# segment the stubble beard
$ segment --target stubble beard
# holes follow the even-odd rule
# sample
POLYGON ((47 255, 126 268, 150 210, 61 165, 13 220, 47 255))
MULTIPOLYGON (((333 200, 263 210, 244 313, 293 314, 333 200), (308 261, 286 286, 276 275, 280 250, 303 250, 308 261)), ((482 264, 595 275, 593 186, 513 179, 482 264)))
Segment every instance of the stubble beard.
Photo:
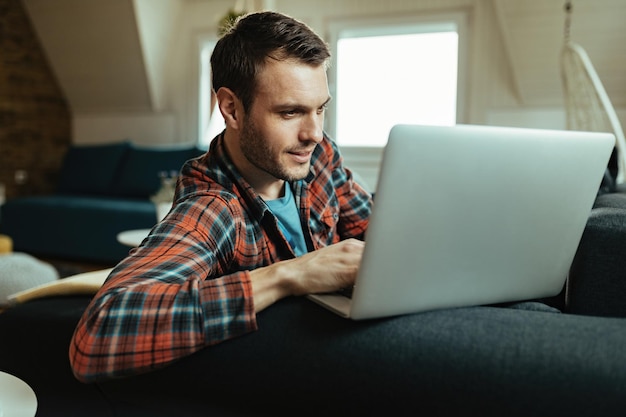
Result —
POLYGON ((241 151, 248 161, 257 168, 265 172, 278 179, 290 182, 301 180, 308 175, 311 163, 307 163, 305 167, 291 170, 280 163, 280 154, 274 154, 272 149, 269 145, 269 140, 260 132, 249 118, 245 119, 241 134, 240 141, 241 151))

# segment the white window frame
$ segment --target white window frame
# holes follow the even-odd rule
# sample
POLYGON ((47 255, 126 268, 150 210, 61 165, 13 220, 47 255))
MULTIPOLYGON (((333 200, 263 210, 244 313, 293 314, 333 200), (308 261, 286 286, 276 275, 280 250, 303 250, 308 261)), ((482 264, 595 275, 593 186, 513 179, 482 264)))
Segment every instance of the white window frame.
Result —
MULTIPOLYGON (((429 13, 404 16, 395 16, 359 19, 344 19, 331 22, 328 26, 328 38, 333 58, 328 74, 329 80, 329 88, 331 96, 336 97, 337 88, 336 84, 337 74, 337 46, 339 39, 347 37, 386 35, 397 35, 413 33, 425 33, 456 29, 458 36, 458 61, 456 115, 456 123, 465 123, 466 95, 466 81, 468 69, 468 44, 467 13, 462 11, 457 12, 435 13, 429 13)), ((326 117, 326 131, 334 138, 337 130, 337 112, 336 101, 332 100, 329 104, 329 108, 326 117)), ((360 148, 360 146, 351 146, 348 148, 360 148)), ((365 152, 371 156, 371 150, 365 152)), ((384 89, 384 83, 380 86, 384 89)))
MULTIPOLYGON (((328 23, 326 36, 333 56, 328 74, 329 80, 329 89, 332 97, 336 97, 336 71, 337 43, 340 36, 370 34, 376 34, 377 27, 380 34, 395 34, 414 33, 421 27, 423 32, 437 24, 452 22, 456 27, 458 35, 458 55, 456 123, 466 123, 467 85, 469 74, 468 57, 469 45, 468 12, 464 10, 442 12, 426 12, 412 15, 365 18, 355 18, 335 20, 328 23)), ((370 191, 375 191, 377 186, 380 165, 384 147, 362 146, 344 146, 340 145, 346 166, 356 173, 370 191)), ((336 101, 331 100, 326 114, 325 129, 333 138, 336 134, 336 101)))

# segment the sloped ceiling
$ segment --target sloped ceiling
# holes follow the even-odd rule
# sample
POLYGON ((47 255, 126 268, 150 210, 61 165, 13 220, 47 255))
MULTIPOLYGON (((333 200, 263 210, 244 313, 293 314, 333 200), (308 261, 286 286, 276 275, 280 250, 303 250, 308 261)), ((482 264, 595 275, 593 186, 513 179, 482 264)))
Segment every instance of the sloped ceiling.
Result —
MULTIPOLYGON (((518 97, 522 105, 541 106, 561 105, 562 101, 561 81, 559 71, 559 59, 564 37, 566 13, 564 8, 566 0, 493 0, 494 8, 498 17, 503 39, 508 52, 518 97)), ((626 107, 626 7, 626 0, 571 0, 572 7, 570 22, 570 39, 583 47, 588 54, 615 107, 626 107)))
POLYGON ((38 35, 56 75, 74 112, 131 111, 151 111, 153 106, 135 12, 133 0, 23 0, 38 35))
MULTIPOLYGON (((167 33, 175 30, 176 9, 185 0, 23 0, 54 70, 74 112, 156 111, 162 106, 166 63, 167 33), (155 13, 154 8, 161 8, 161 13, 155 13)), ((565 15, 564 8, 565 0, 475 0, 492 3, 501 31, 492 35, 502 37, 507 50, 516 97, 523 106, 559 106, 563 102, 559 69, 559 56, 563 38, 565 15)), ((626 0, 572 0, 571 38, 586 49, 615 107, 626 107, 626 24, 626 0)))

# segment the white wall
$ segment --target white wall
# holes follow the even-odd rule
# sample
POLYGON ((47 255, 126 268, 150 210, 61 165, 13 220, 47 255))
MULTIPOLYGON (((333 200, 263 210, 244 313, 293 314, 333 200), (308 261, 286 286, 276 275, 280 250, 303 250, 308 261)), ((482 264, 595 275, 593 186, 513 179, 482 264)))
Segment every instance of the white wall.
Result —
MULTIPOLYGON (((563 108, 553 107, 540 108, 540 107, 531 108, 521 107, 499 108, 489 109, 487 117, 486 124, 490 125, 520 127, 528 127, 546 129, 566 129, 566 116, 563 108)), ((626 126, 626 109, 616 109, 616 113, 622 127, 626 126)))
POLYGON ((489 110, 487 115, 486 124, 498 126, 527 127, 546 129, 565 129, 566 125, 565 111, 561 108, 534 108, 510 107, 508 108, 493 108, 489 110))
POLYGON ((169 55, 174 47, 174 38, 178 27, 179 16, 183 3, 177 0, 133 0, 134 8, 137 21, 137 27, 143 54, 153 110, 158 112, 164 110, 166 97, 166 88, 168 84, 167 73, 170 67, 168 63, 169 55))
MULTIPOLYGON (((126 114, 109 115, 105 114, 75 115, 73 119, 73 136, 77 144, 98 144, 124 141, 129 140, 136 144, 147 145, 154 145, 180 143, 172 141, 176 134, 177 119, 172 113, 164 113, 160 114, 148 113, 140 114, 132 113, 126 114)), ((194 143, 192 140, 187 142, 194 143)))

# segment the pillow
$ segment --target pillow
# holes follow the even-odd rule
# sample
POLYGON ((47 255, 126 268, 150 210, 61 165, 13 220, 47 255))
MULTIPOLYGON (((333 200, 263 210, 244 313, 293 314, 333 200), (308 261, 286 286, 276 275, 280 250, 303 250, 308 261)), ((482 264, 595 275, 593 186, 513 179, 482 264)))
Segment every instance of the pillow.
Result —
POLYGON ((65 156, 59 179, 57 191, 64 194, 91 194, 102 195, 111 193, 113 182, 121 162, 129 147, 129 142, 100 145, 72 145, 65 156))
POLYGON ((50 264, 39 260, 31 255, 19 252, 0 255, 0 269, 2 272, 0 279, 0 306, 4 306, 8 303, 10 294, 22 291, 52 282, 56 282, 59 278, 57 270, 50 264))
POLYGON ((165 173, 169 176, 178 174, 183 164, 190 158, 197 156, 197 151, 193 148, 188 147, 182 148, 143 148, 132 146, 123 161, 115 180, 115 188, 114 193, 119 196, 143 198, 148 198, 157 192, 161 186, 161 174, 165 173))

